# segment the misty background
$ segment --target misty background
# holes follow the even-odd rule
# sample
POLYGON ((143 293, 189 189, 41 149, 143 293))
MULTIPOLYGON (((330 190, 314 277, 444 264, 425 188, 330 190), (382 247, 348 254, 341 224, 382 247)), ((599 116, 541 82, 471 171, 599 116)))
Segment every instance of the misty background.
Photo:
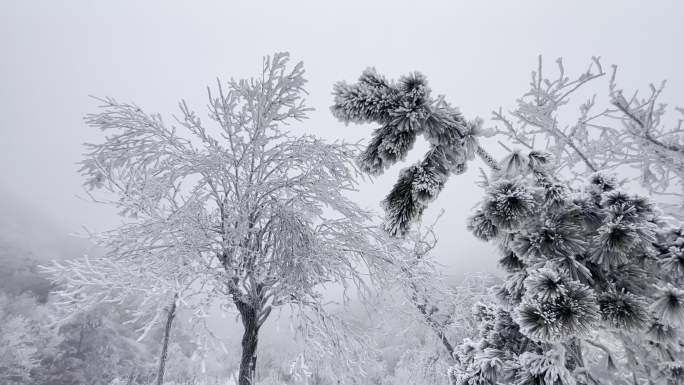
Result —
MULTIPOLYGON (((470 119, 479 116, 488 119, 493 108, 510 108, 526 88, 540 53, 549 69, 557 57, 563 56, 568 74, 583 71, 592 55, 602 56, 604 66, 619 64, 619 81, 624 88, 646 88, 648 83, 668 79, 663 100, 679 106, 684 100, 684 58, 680 44, 684 3, 677 1, 658 1, 646 5, 639 1, 614 1, 596 2, 492 1, 472 2, 450 1, 238 2, 226 1, 174 2, 0 1, 0 145, 0 188, 2 195, 0 216, 7 227, 30 237, 40 247, 40 258, 62 256, 74 241, 68 234, 83 233, 83 228, 105 230, 120 223, 113 209, 85 200, 77 163, 81 158, 83 142, 99 141, 102 134, 84 124, 81 117, 97 108, 98 103, 87 95, 106 96, 137 104, 148 112, 159 112, 170 120, 182 97, 201 114, 206 110, 206 85, 214 85, 217 79, 250 77, 259 70, 263 56, 278 51, 290 51, 293 60, 304 60, 309 93, 310 119, 291 129, 333 139, 357 140, 368 138, 374 126, 344 126, 330 115, 332 83, 341 80, 354 81, 366 67, 373 66, 392 79, 414 70, 426 74, 434 93, 443 94, 470 119)), ((454 274, 495 269, 495 261, 488 249, 465 231, 465 219, 482 194, 472 183, 479 177, 477 167, 473 164, 467 174, 452 178, 438 200, 430 206, 426 222, 442 209, 446 211, 439 225, 439 260, 454 274)), ((358 199, 367 207, 380 211, 379 204, 403 166, 396 166, 381 177, 361 183, 358 199)), ((412 154, 417 160, 427 147, 419 142, 412 154)), ((502 155, 500 146, 489 143, 488 150, 502 155)))
MULTIPOLYGON (((331 140, 357 141, 369 138, 374 125, 345 126, 330 115, 332 85, 339 80, 354 82, 366 67, 372 66, 391 79, 416 70, 426 75, 432 90, 460 108, 467 120, 480 116, 491 127, 490 112, 496 108, 510 109, 526 89, 540 53, 551 72, 555 58, 563 57, 568 75, 584 71, 592 56, 601 56, 605 69, 611 64, 619 64, 618 82, 628 90, 645 89, 650 82, 669 81, 661 99, 675 106, 684 104, 684 55, 681 50, 683 1, 642 2, 638 1, 570 2, 518 1, 419 1, 342 1, 240 2, 224 1, 176 2, 0 1, 0 256, 5 265, 15 258, 28 258, 36 264, 54 259, 73 258, 95 251, 82 236, 85 228, 96 231, 110 229, 121 222, 113 208, 88 201, 78 170, 85 142, 101 142, 103 134, 83 123, 83 115, 95 111, 99 103, 87 95, 115 97, 118 101, 135 103, 149 113, 160 113, 170 122, 182 98, 203 117, 206 110, 206 88, 221 80, 254 76, 260 69, 263 55, 289 50, 294 61, 303 60, 306 71, 309 106, 315 109, 304 122, 290 128, 295 132, 313 134, 331 140)), ((477 160, 464 175, 451 177, 445 189, 427 211, 424 220, 430 223, 443 208, 445 212, 436 229, 441 240, 434 254, 453 280, 479 272, 497 272, 495 251, 466 232, 465 222, 483 193, 475 184, 479 176, 477 160)), ((355 197, 362 205, 380 212, 379 204, 394 183, 400 170, 423 155, 428 146, 419 141, 406 163, 389 169, 383 176, 362 181, 355 197)), ((486 148, 499 157, 505 152, 495 141, 484 141, 486 148)), ((5 287, 22 286, 21 274, 5 287)), ((605 95, 607 88, 592 91, 605 95)), ((568 109, 569 120, 577 110, 568 109)))

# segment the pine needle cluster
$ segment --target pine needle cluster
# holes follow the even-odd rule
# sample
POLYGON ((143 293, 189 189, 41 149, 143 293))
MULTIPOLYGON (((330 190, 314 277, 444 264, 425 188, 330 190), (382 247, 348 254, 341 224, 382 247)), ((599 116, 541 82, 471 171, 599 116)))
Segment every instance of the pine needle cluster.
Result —
POLYGON ((429 202, 438 196, 451 174, 460 174, 466 171, 466 163, 477 155, 494 168, 496 162, 479 146, 477 138, 482 134, 482 120, 467 121, 457 108, 451 106, 440 97, 434 98, 424 75, 416 72, 402 77, 397 81, 390 81, 371 68, 363 72, 357 83, 351 84, 340 82, 333 87, 334 103, 331 109, 334 116, 344 123, 374 123, 379 125, 368 145, 358 159, 359 168, 372 175, 379 175, 392 165, 404 159, 413 146, 418 135, 423 135, 430 144, 430 148, 421 161, 401 171, 398 180, 383 202, 386 213, 386 230, 392 235, 404 235, 410 228, 411 222, 419 218, 429 202))

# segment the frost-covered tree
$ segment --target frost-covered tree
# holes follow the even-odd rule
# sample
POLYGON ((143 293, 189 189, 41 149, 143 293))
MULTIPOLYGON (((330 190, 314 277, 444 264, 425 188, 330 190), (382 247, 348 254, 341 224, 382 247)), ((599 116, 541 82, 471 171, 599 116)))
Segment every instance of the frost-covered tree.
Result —
MULTIPOLYGON (((438 239, 435 229, 440 216, 431 225, 425 226, 419 221, 415 227, 406 233, 401 244, 394 248, 394 254, 403 257, 397 260, 398 270, 393 286, 387 290, 397 291, 402 294, 403 298, 386 299, 391 303, 395 302, 408 303, 413 307, 413 317, 434 333, 449 359, 454 355, 454 344, 469 334, 470 326, 468 321, 470 305, 479 298, 485 296, 487 289, 492 283, 493 277, 475 273, 456 286, 448 284, 441 271, 442 267, 435 262, 434 250, 438 243, 438 239)), ((389 304, 389 311, 397 311, 389 304)))
POLYGON ((496 131, 514 143, 530 150, 537 150, 552 153, 558 171, 570 178, 598 171, 617 172, 639 182, 641 186, 656 196, 661 207, 681 218, 684 194, 684 142, 682 121, 684 110, 677 108, 679 118, 666 116, 667 106, 659 101, 665 84, 651 85, 646 95, 639 95, 638 91, 628 96, 621 90, 616 81, 616 66, 606 73, 598 58, 593 58, 586 71, 575 77, 568 76, 561 59, 557 60, 557 76, 549 76, 544 73, 540 56, 538 67, 531 75, 530 89, 518 100, 515 108, 507 115, 501 108, 493 113, 493 119, 500 124, 496 131), (598 99, 594 93, 581 103, 572 98, 582 97, 582 92, 596 92, 591 88, 602 79, 606 79, 607 97, 598 99), (567 116, 565 111, 579 103, 579 113, 573 116, 567 116))
POLYGON ((26 294, 15 296, 0 292, 0 383, 10 385, 18 385, 30 383, 33 379, 32 372, 39 368, 42 358, 54 353, 54 349, 59 342, 59 338, 48 326, 52 320, 46 305, 40 303, 30 296, 26 294))
MULTIPOLYGON (((209 91, 209 126, 182 101, 176 125, 169 125, 158 115, 149 115, 134 105, 103 98, 102 111, 86 116, 87 123, 108 133, 103 143, 89 145, 82 169, 89 185, 115 193, 115 203, 138 228, 146 229, 157 237, 178 239, 185 256, 194 259, 199 273, 213 277, 210 291, 222 294, 238 312, 244 328, 240 369, 238 381, 240 385, 254 384, 259 330, 275 308, 289 305, 302 323, 300 328, 305 336, 330 338, 327 347, 340 348, 349 336, 339 330, 340 325, 326 312, 321 291, 322 285, 337 284, 364 287, 366 274, 378 271, 386 262, 381 233, 371 223, 372 216, 344 195, 356 187, 355 144, 329 143, 310 135, 296 136, 282 127, 305 118, 303 64, 288 67, 288 54, 279 53, 265 60, 258 78, 229 82, 209 91)), ((141 242, 151 246, 167 246, 154 242, 141 242)))
POLYGON ((503 283, 496 288, 500 303, 482 304, 475 309, 480 323, 479 337, 458 347, 459 364, 452 371, 453 384, 463 385, 512 383, 517 384, 678 384, 684 381, 684 350, 680 336, 684 315, 684 256, 681 224, 666 224, 650 199, 622 191, 615 179, 599 173, 591 175, 583 189, 576 190, 555 178, 549 155, 533 151, 526 156, 516 152, 509 155, 488 183, 484 200, 469 222, 469 228, 477 238, 497 244, 501 257, 499 262, 507 274, 503 283))
MULTIPOLYGON (((68 318, 97 307, 101 303, 122 304, 135 311, 129 311, 127 322, 135 326, 139 334, 138 340, 143 340, 154 327, 161 326, 164 331, 160 344, 161 348, 157 373, 157 385, 163 384, 165 365, 173 322, 180 308, 187 308, 188 312, 199 317, 205 314, 204 309, 209 305, 210 296, 204 291, 214 283, 210 267, 197 257, 197 247, 202 241, 196 228, 191 227, 194 221, 194 206, 181 203, 177 189, 158 193, 160 198, 155 204, 147 201, 144 215, 137 211, 138 220, 126 223, 112 230, 89 237, 104 251, 103 256, 54 262, 42 268, 56 288, 54 294, 68 318)), ((139 204, 127 194, 127 187, 117 183, 111 174, 112 182, 106 189, 120 198, 115 204, 139 204)))
POLYGON ((404 158, 413 146, 418 135, 423 135, 430 144, 430 148, 422 161, 403 170, 393 188, 383 202, 386 213, 386 230, 393 235, 403 235, 409 230, 411 222, 419 218, 428 202, 436 198, 451 174, 462 174, 466 169, 466 162, 477 155, 494 168, 497 163, 478 145, 478 136, 483 134, 481 120, 467 121, 457 108, 450 106, 442 96, 433 98, 425 76, 417 72, 402 77, 397 81, 389 81, 371 68, 364 71, 355 85, 339 82, 334 87, 334 103, 331 109, 334 116, 346 123, 375 123, 379 125, 365 150, 358 158, 358 164, 362 170, 372 175, 382 174, 388 167, 404 158))
POLYGON ((380 384, 403 384, 426 385, 449 384, 447 369, 455 363, 453 356, 454 348, 465 338, 473 338, 476 334, 476 326, 470 309, 475 303, 488 299, 489 276, 474 275, 457 284, 447 285, 438 272, 428 275, 410 277, 410 281, 416 285, 407 285, 401 281, 396 284, 400 290, 393 286, 386 288, 391 292, 379 299, 378 315, 372 318, 370 327, 374 345, 378 352, 375 361, 375 373, 369 364, 371 378, 378 378, 380 384))
POLYGON ((77 314, 66 322, 59 324, 59 332, 60 342, 54 354, 44 358, 40 368, 31 383, 42 385, 79 385, 83 384, 102 385, 109 385, 114 378, 128 377, 130 384, 150 384, 154 377, 148 375, 154 373, 154 361, 147 346, 136 342, 136 335, 126 324, 125 307, 103 304, 95 308, 77 314))
POLYGON ((144 339, 155 326, 162 326, 164 331, 160 344, 161 348, 157 373, 157 385, 163 384, 165 365, 173 322, 181 305, 197 315, 204 315, 203 308, 208 305, 208 296, 202 291, 213 282, 210 267, 197 258, 197 246, 202 240, 198 235, 197 229, 190 227, 194 220, 194 206, 182 203, 175 189, 164 192, 158 191, 155 204, 148 196, 133 197, 129 194, 128 187, 116 180, 113 174, 108 174, 109 182, 106 189, 120 198, 115 204, 124 207, 124 213, 134 214, 126 205, 140 205, 139 199, 146 199, 144 211, 134 212, 139 220, 126 223, 113 230, 93 235, 89 238, 105 252, 97 258, 85 258, 54 262, 41 268, 55 286, 54 294, 56 301, 66 314, 65 321, 97 307, 102 303, 112 303, 126 306, 130 310, 126 322, 135 326, 139 333, 139 341, 144 339))
POLYGON ((415 229, 408 232, 406 236, 407 243, 410 247, 402 253, 407 257, 397 280, 399 285, 406 297, 418 312, 427 326, 434 331, 449 356, 453 356, 454 352, 453 344, 448 335, 447 331, 453 322, 456 315, 455 308, 456 304, 450 301, 455 297, 455 293, 444 283, 434 265, 431 254, 437 244, 438 239, 434 229, 436 222, 424 229, 420 224, 415 229))
POLYGON ((56 288, 54 292, 55 302, 66 315, 60 322, 65 323, 97 309, 100 304, 105 303, 126 306, 125 322, 134 326, 139 335, 137 341, 142 341, 154 327, 161 326, 163 330, 156 381, 158 385, 163 384, 168 349, 173 322, 177 315, 179 304, 184 304, 197 310, 202 306, 203 302, 195 303, 192 297, 199 294, 192 285, 199 285, 197 271, 183 266, 182 260, 168 252, 161 256, 149 252, 143 253, 137 250, 121 247, 106 253, 104 257, 93 259, 87 258, 56 262, 42 268, 50 277, 56 288), (127 250, 121 254, 123 248, 127 250))

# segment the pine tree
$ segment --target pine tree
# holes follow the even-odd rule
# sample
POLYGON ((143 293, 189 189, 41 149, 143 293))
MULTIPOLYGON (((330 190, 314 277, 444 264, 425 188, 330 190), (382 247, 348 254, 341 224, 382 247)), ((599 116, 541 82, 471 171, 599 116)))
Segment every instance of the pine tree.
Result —
POLYGON ((376 129, 370 142, 358 159, 359 168, 372 175, 380 175, 393 164, 404 159, 414 144, 418 135, 423 134, 430 144, 430 149, 425 155, 423 160, 403 170, 393 188, 383 202, 386 213, 386 230, 392 235, 404 235, 409 230, 411 222, 419 218, 429 202, 438 196, 451 174, 462 174, 466 169, 466 163, 477 155, 493 167, 497 166, 491 157, 479 146, 477 138, 483 133, 481 120, 467 121, 458 110, 444 101, 443 97, 433 98, 425 76, 417 72, 402 77, 396 82, 388 80, 371 68, 364 71, 355 85, 339 82, 334 87, 334 103, 331 109, 334 116, 345 123, 376 123, 381 126, 376 129))
POLYGON ((475 311, 480 323, 479 337, 474 341, 467 341, 457 348, 458 364, 451 371, 452 383, 460 385, 513 383, 559 385, 613 383, 679 384, 684 381, 682 340, 678 338, 684 318, 684 268, 682 227, 664 221, 658 209, 646 198, 621 191, 615 179, 602 173, 592 175, 583 189, 574 189, 552 177, 548 157, 533 151, 528 157, 514 152, 504 160, 489 182, 484 200, 469 222, 469 228, 479 239, 497 244, 501 257, 500 264, 507 273, 504 283, 496 287, 497 304, 479 304, 475 311))

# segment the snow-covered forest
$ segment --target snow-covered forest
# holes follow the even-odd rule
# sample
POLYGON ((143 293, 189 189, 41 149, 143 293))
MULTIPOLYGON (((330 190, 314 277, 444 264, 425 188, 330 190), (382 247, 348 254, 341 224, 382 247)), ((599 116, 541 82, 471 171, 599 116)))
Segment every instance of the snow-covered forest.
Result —
POLYGON ((682 3, 671 1, 594 3, 585 1, 550 4, 533 0, 520 2, 350 2, 346 3, 130 2, 7 2, 0 5, 1 72, 0 171, 0 385, 505 385, 684 385, 684 108, 684 56, 680 52, 682 3))

